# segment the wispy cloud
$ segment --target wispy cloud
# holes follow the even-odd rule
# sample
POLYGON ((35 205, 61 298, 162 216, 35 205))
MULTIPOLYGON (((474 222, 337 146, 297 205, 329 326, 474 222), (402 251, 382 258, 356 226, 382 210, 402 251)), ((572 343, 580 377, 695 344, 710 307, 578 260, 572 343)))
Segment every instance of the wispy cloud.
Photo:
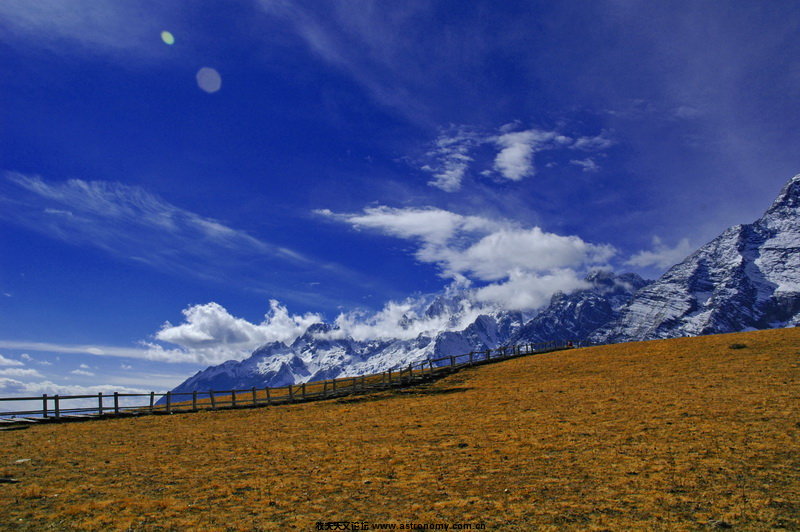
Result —
POLYGON ((475 147, 485 141, 479 134, 470 129, 462 127, 441 134, 436 140, 433 147, 426 155, 432 161, 423 165, 421 169, 432 174, 434 179, 427 184, 448 192, 454 192, 460 188, 470 163, 474 160, 469 154, 475 147))
POLYGON ((667 268, 684 260, 694 249, 690 244, 687 238, 681 239, 674 247, 670 247, 663 243, 661 239, 657 236, 653 236, 651 249, 638 252, 625 262, 625 264, 642 267, 648 267, 667 268))
POLYGON ((110 0, 72 0, 67 3, 60 0, 5 0, 0 3, 0 15, 5 31, 0 31, 0 40, 27 47, 45 47, 54 52, 59 53, 77 46, 82 48, 88 53, 115 53, 134 50, 140 55, 155 55, 165 47, 158 37, 169 21, 180 21, 182 17, 176 16, 181 7, 162 2, 147 2, 140 4, 110 0), (148 16, 142 16, 144 10, 148 16))
MULTIPOLYGON (((464 180, 472 169, 482 176, 517 182, 534 176, 537 172, 535 158, 538 153, 551 150, 601 152, 613 146, 614 142, 606 130, 595 136, 579 136, 575 138, 557 131, 536 128, 520 129, 520 122, 514 122, 500 127, 496 132, 482 131, 476 128, 465 126, 453 126, 441 132, 425 155, 425 160, 420 168, 435 178, 427 184, 447 192, 454 192, 460 189, 464 180), (479 150, 494 152, 490 162, 483 161, 476 155, 479 150)), ((600 167, 592 157, 574 159, 569 162, 582 167, 585 172, 599 171, 600 167)), ((547 167, 556 167, 556 163, 551 161, 547 167)))
POLYGON ((285 288, 285 277, 280 281, 269 272, 282 271, 288 276, 311 272, 335 278, 344 283, 363 284, 370 282, 339 265, 312 260, 298 251, 275 245, 231 227, 220 221, 180 208, 141 188, 115 182, 74 180, 56 182, 12 172, 6 174, 6 187, 0 187, 0 218, 73 245, 98 248, 119 258, 146 264, 160 271, 264 291, 285 298, 306 299, 315 297, 318 302, 325 295, 297 290, 291 292, 285 288))
POLYGON ((593 158, 587 158, 580 160, 570 160, 570 164, 581 167, 583 172, 591 173, 599 171, 600 168, 593 158))
POLYGON ((87 354, 101 356, 123 357, 132 358, 138 358, 154 360, 155 358, 149 355, 149 349, 145 348, 114 346, 87 344, 66 344, 42 342, 37 342, 6 340, 0 340, 0 348, 26 350, 39 352, 69 354, 87 354))

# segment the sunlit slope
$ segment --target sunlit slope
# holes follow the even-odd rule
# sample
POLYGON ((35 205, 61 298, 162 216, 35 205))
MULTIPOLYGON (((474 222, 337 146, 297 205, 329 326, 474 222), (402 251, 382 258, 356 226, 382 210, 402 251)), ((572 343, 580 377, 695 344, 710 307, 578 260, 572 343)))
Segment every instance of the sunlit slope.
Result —
POLYGON ((280 524, 313 531, 318 521, 351 521, 379 523, 485 523, 488 530, 573 529, 682 529, 727 523, 743 529, 800 528, 800 328, 604 346, 522 358, 463 371, 429 386, 348 399, 272 408, 109 420, 74 424, 34 426, 27 430, 0 433, 1 476, 18 478, 19 484, 1 484, 0 508, 6 527, 16 529, 123 528, 278 529, 280 524))

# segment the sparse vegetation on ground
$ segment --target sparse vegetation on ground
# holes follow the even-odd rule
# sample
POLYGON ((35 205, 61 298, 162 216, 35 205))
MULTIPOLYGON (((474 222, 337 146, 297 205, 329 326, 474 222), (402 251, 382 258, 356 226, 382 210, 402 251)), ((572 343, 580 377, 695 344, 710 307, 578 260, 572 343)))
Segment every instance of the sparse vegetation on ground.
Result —
POLYGON ((777 330, 605 346, 521 358, 466 370, 425 386, 343 399, 269 408, 93 421, 0 432, 0 477, 18 479, 19 483, 0 483, 0 527, 11 530, 317 530, 317 523, 343 521, 371 524, 485 524, 487 530, 673 530, 730 527, 747 530, 800 529, 800 329, 777 330))

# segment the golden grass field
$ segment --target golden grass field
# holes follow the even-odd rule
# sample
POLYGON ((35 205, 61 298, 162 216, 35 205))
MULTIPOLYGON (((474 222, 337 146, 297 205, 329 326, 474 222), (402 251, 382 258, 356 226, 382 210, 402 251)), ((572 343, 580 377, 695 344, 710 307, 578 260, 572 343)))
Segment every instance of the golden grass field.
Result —
POLYGON ((0 527, 13 530, 315 530, 318 522, 347 521, 371 524, 483 524, 486 530, 693 530, 729 526, 741 530, 800 529, 800 328, 595 347, 520 358, 469 369, 424 386, 349 398, 278 407, 32 426, 26 430, 0 432, 0 476, 20 479, 18 484, 0 484, 0 527))

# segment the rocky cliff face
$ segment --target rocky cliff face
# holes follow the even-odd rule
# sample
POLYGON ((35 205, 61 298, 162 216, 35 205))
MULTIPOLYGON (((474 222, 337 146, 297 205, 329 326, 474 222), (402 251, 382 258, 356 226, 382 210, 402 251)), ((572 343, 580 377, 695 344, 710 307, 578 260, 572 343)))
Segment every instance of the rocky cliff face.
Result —
POLYGON ((619 316, 593 334, 590 339, 600 343, 674 337, 800 325, 800 174, 789 181, 773 204, 760 219, 751 224, 734 226, 669 270, 657 281, 639 291, 631 301, 620 311, 619 316))

